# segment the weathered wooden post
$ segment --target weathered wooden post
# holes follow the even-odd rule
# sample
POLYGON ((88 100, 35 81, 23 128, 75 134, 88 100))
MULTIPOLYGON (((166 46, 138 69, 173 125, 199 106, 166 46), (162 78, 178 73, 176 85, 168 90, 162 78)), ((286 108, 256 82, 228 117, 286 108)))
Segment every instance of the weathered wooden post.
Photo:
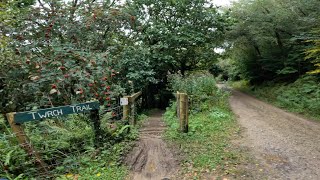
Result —
POLYGON ((120 99, 120 104, 123 105, 123 119, 125 120, 129 120, 129 124, 134 125, 136 125, 135 114, 135 101, 142 93, 141 91, 129 96, 125 96, 125 97, 120 99))
POLYGON ((138 97, 142 94, 141 90, 140 92, 138 92, 130 96, 129 100, 130 108, 131 108, 130 111, 130 117, 131 115, 130 119, 131 123, 129 123, 135 126, 136 125, 135 110, 135 102, 138 97))
POLYGON ((180 131, 184 133, 187 133, 188 131, 188 98, 187 94, 183 93, 180 93, 179 112, 180 110, 180 131))
POLYGON ((176 96, 176 101, 177 99, 176 104, 176 113, 179 120, 180 118, 180 95, 179 91, 177 91, 176 96))
POLYGON ((130 105, 129 96, 124 96, 126 97, 122 98, 121 97, 120 104, 123 105, 123 118, 124 120, 128 120, 128 119, 130 115, 130 105))
POLYGON ((136 125, 135 116, 135 101, 134 100, 129 104, 131 104, 130 119, 131 123, 129 123, 135 126, 136 125))
POLYGON ((90 110, 90 118, 93 123, 95 137, 94 141, 95 139, 95 146, 98 147, 100 146, 98 145, 100 145, 102 141, 100 140, 102 140, 101 125, 99 114, 99 110, 97 109, 92 109, 94 110, 90 110))
POLYGON ((8 113, 7 116, 8 121, 11 128, 14 134, 15 134, 20 145, 28 154, 29 156, 34 155, 36 159, 36 163, 38 167, 39 166, 42 171, 47 172, 47 166, 43 161, 41 157, 37 151, 35 151, 28 138, 25 133, 23 128, 20 124, 16 124, 14 121, 14 118, 15 112, 11 113, 8 113))

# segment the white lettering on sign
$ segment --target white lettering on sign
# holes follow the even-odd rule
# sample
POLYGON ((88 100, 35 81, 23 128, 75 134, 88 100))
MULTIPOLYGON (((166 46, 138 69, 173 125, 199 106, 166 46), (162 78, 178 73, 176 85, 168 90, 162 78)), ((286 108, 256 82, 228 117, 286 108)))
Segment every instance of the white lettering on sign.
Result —
POLYGON ((82 110, 81 106, 76 106, 76 108, 77 112, 82 111, 82 110))
POLYGON ((34 120, 35 118, 35 116, 36 112, 31 112, 31 113, 33 117, 34 120))
POLYGON ((81 106, 71 106, 73 110, 74 114, 75 113, 86 111, 91 110, 93 109, 89 106, 91 105, 85 105, 81 106))
MULTIPOLYGON (((63 109, 55 109, 57 110, 46 111, 41 113, 37 112, 31 112, 28 114, 31 114, 33 119, 41 119, 55 117, 63 115, 63 109)), ((92 109, 89 104, 85 105, 82 105, 70 106, 72 109, 73 113, 80 113, 80 112, 92 110, 92 109)))
POLYGON ((59 110, 47 111, 43 114, 36 112, 31 112, 33 119, 37 119, 35 118, 38 117, 42 119, 45 118, 55 117, 63 115, 63 110, 61 109, 57 109, 59 110))
POLYGON ((54 110, 53 112, 54 116, 59 116, 63 115, 63 113, 62 109, 58 109, 60 110, 54 110))

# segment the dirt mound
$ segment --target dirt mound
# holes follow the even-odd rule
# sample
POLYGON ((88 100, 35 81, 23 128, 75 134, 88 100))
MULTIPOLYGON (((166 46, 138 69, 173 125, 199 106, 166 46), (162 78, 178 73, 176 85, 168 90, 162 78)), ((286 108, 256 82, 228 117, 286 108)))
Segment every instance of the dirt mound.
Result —
POLYGON ((150 118, 144 125, 140 132, 140 138, 135 147, 126 157, 126 163, 130 168, 132 172, 131 173, 129 179, 136 180, 156 180, 171 179, 178 170, 178 163, 173 154, 161 137, 162 132, 165 130, 165 126, 161 119, 163 112, 161 111, 157 111, 152 114, 150 118))

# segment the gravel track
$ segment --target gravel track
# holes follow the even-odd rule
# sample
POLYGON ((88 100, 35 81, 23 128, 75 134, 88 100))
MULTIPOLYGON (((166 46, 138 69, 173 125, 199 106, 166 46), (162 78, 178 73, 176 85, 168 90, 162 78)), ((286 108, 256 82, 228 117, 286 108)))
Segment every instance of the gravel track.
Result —
POLYGON ((232 109, 237 116, 238 121, 241 127, 244 129, 243 136, 238 144, 248 149, 250 154, 262 164, 267 175, 266 179, 283 179, 320 180, 320 123, 299 117, 261 101, 253 97, 238 91, 232 91, 232 96, 230 99, 230 104, 232 109))

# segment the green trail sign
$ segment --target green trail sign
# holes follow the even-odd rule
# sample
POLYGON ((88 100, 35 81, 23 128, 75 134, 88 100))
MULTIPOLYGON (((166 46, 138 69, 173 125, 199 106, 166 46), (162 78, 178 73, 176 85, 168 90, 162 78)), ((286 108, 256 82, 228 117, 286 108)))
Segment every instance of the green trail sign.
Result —
POLYGON ((24 123, 30 121, 39 120, 47 118, 51 118, 66 115, 78 113, 81 113, 99 109, 99 102, 97 101, 93 101, 95 102, 90 102, 73 105, 57 107, 45 109, 40 109, 40 110, 24 112, 14 113, 13 117, 14 119, 14 123, 19 124, 24 123))

